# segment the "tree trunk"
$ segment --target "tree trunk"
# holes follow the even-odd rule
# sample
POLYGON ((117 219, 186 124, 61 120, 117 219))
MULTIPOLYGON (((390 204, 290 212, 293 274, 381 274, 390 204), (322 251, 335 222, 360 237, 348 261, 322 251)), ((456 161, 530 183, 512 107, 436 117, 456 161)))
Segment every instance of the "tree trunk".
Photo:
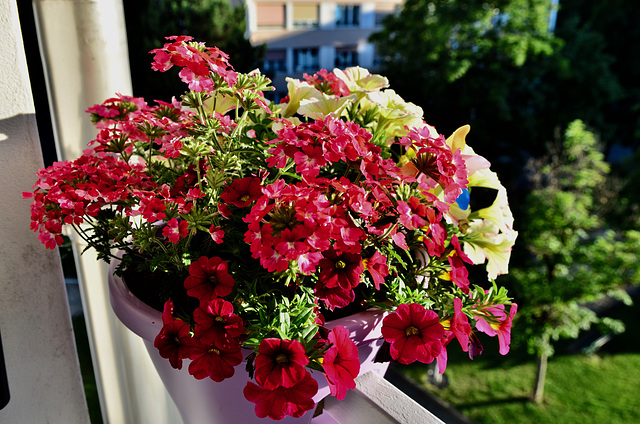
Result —
POLYGON ((542 353, 538 358, 537 363, 537 371, 533 395, 533 401, 538 404, 543 402, 544 394, 544 389, 546 377, 548 356, 546 353, 542 353))

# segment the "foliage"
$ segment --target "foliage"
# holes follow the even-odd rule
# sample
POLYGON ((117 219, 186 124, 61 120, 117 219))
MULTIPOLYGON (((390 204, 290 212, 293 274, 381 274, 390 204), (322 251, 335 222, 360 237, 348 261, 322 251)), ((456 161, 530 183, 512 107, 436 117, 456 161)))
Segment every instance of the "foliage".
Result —
POLYGON ((267 101, 262 94, 271 89, 269 80, 259 72, 237 73, 221 50, 183 36, 171 36, 162 48, 154 49, 153 70, 165 72, 176 66, 189 90, 178 100, 150 105, 142 98, 119 95, 87 109, 99 133, 79 159, 57 163, 40 171, 34 189, 23 196, 32 199, 32 228, 48 249, 61 245, 63 227, 71 227, 104 261, 119 259, 116 274, 145 283, 135 294, 162 311, 162 328, 153 344, 175 369, 189 359, 188 372, 197 379, 210 378, 217 382, 232 376, 244 358, 249 379, 243 395, 256 404, 256 415, 279 419, 287 415, 298 417, 313 407, 318 384, 309 371, 316 370, 339 400, 353 387, 361 366, 358 351, 348 329, 325 322, 333 316, 373 309, 383 316, 381 331, 387 347, 381 360, 436 362, 444 373, 448 345, 455 337, 463 350, 479 355, 476 331, 498 337, 501 355, 509 351, 511 323, 517 310, 504 288, 493 282, 488 290, 470 281, 466 264, 486 262, 489 279, 507 271, 510 251, 516 237, 506 191, 483 157, 465 143, 469 127, 462 127, 447 139, 422 119, 422 110, 388 89, 388 79, 357 67, 305 76, 305 81, 289 79, 288 102, 276 105, 267 101), (489 207, 473 210, 468 204, 477 187, 489 187, 499 194, 489 207))
POLYGON ((507 155, 515 160, 520 154, 516 149, 536 149, 540 139, 550 128, 531 122, 533 115, 541 108, 549 89, 543 85, 549 71, 550 57, 562 44, 549 30, 548 19, 551 4, 548 0, 524 1, 473 1, 469 2, 408 0, 398 15, 388 18, 381 31, 371 37, 382 59, 382 68, 398 92, 407 98, 422 105, 426 115, 435 119, 448 131, 455 129, 462 123, 469 122, 474 129, 480 148, 499 145, 501 149, 493 155, 507 155))
POLYGON ((529 194, 526 204, 526 226, 521 232, 523 243, 530 255, 525 263, 516 265, 512 272, 510 285, 521 301, 521 314, 522 336, 528 340, 530 350, 538 355, 553 355, 553 342, 561 338, 577 338, 581 330, 589 329, 593 324, 601 324, 616 332, 623 330, 617 323, 599 316, 586 304, 616 293, 630 301, 620 290, 626 285, 640 281, 640 270, 635 259, 638 253, 638 231, 619 233, 607 229, 598 211, 598 204, 609 168, 598 148, 594 135, 586 130, 582 121, 574 121, 568 127, 562 144, 551 149, 553 153, 538 163, 539 173, 535 181, 535 189, 529 194))
MULTIPOLYGON (((576 118, 582 119, 602 140, 605 153, 615 143, 636 146, 639 108, 637 55, 628 54, 628 46, 640 41, 636 23, 638 10, 633 0, 609 2, 561 0, 554 32, 548 26, 553 1, 466 2, 413 0, 398 15, 387 20, 382 31, 371 38, 382 57, 382 68, 400 95, 422 105, 426 115, 440 123, 439 127, 449 132, 465 121, 473 125, 476 147, 492 151, 488 156, 518 201, 522 193, 513 190, 523 182, 521 170, 528 158, 545 156, 547 143, 560 136, 563 128, 576 118), (509 19, 505 21, 497 18, 507 15, 509 19), (512 25, 503 31, 501 25, 512 25)), ((514 211, 519 218, 519 202, 515 202, 514 211)))

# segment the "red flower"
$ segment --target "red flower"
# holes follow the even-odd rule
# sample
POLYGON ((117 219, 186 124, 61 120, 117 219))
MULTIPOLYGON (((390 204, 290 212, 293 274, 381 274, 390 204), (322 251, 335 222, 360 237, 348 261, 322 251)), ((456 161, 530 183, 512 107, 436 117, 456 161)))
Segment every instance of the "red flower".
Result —
POLYGON ((227 343, 242 334, 244 330, 244 323, 242 319, 234 313, 233 305, 229 302, 222 299, 214 299, 204 307, 202 305, 194 311, 195 329, 196 336, 204 343, 214 343, 219 345, 227 343))
POLYGON ((454 334, 461 346, 463 351, 467 352, 469 345, 469 336, 471 333, 471 326, 469 325, 467 316, 462 312, 462 300, 458 298, 453 299, 454 307, 454 316, 451 322, 450 331, 454 334))
POLYGON ((227 378, 233 376, 235 371, 234 367, 241 363, 243 358, 240 345, 239 343, 230 343, 221 345, 214 343, 202 343, 202 341, 196 339, 197 341, 193 349, 193 354, 189 357, 192 361, 189 365, 188 373, 192 375, 197 379, 202 379, 209 377, 215 381, 220 382, 227 378))
POLYGON ((424 363, 430 363, 439 355, 442 349, 442 339, 444 335, 444 328, 439 322, 438 314, 415 303, 410 305, 404 304, 399 305, 396 311, 383 319, 382 336, 391 343, 390 350, 392 358, 403 364, 409 364, 417 360, 424 363))
POLYGON ((228 185, 220 196, 224 202, 235 205, 240 208, 248 207, 253 201, 262 197, 262 193, 261 180, 256 177, 247 177, 245 178, 233 180, 229 186, 228 185))
POLYGON ((426 215, 428 209, 426 205, 422 204, 418 198, 413 196, 409 199, 409 203, 408 203, 399 199, 397 209, 400 215, 399 218, 399 222, 407 228, 411 230, 424 227, 426 223, 423 217, 426 215))
POLYGON ((208 258, 203 256, 189 266, 189 274, 184 283, 188 295, 199 299, 201 305, 206 304, 218 297, 223 297, 231 293, 234 283, 234 279, 228 272, 228 264, 219 257, 208 258))
POLYGON ((166 209, 166 205, 161 199, 153 198, 151 199, 141 199, 140 203, 141 207, 142 216, 149 222, 154 222, 162 219, 167 216, 164 212, 166 209))
POLYGON ((457 236, 452 237, 451 243, 455 249, 448 258, 449 263, 451 267, 451 279, 465 294, 469 294, 469 289, 468 270, 464 264, 465 262, 471 264, 472 262, 464 252, 459 243, 457 236))
POLYGON ((384 277, 389 276, 389 268, 387 264, 387 258, 378 251, 376 251, 370 259, 365 260, 366 266, 367 271, 371 274, 376 290, 380 290, 380 286, 385 283, 384 277))
POLYGON ((286 387, 292 387, 300 381, 304 376, 306 372, 305 366, 309 363, 304 347, 298 340, 283 340, 275 338, 263 339, 259 347, 259 352, 255 360, 255 377, 257 382, 263 387, 270 390, 281 386, 286 387))
POLYGON ((251 382, 248 382, 243 392, 246 399, 256 404, 255 409, 256 415, 260 418, 268 417, 275 420, 279 420, 288 415, 297 418, 302 416, 309 410, 316 406, 312 398, 317 392, 318 388, 318 383, 311 376, 306 369, 303 378, 293 386, 289 388, 281 386, 272 390, 266 389, 251 382))
POLYGON ((346 290, 339 286, 330 288, 324 285, 319 280, 314 287, 314 293, 316 297, 325 301, 326 306, 332 310, 335 308, 341 308, 346 306, 355 300, 355 292, 351 289, 346 290))
POLYGON ((176 218, 172 218, 163 229, 163 235, 169 239, 172 243, 177 243, 181 237, 185 237, 189 234, 188 226, 188 222, 184 220, 180 221, 179 222, 176 218))
POLYGON ((222 244, 225 233, 221 228, 222 227, 211 225, 209 229, 209 232, 213 241, 218 244, 222 244))
POLYGON ((360 365, 358 349, 355 344, 349 337, 349 332, 345 327, 337 326, 328 334, 328 340, 332 345, 324 355, 323 366, 326 378, 329 384, 331 394, 340 400, 345 398, 347 390, 356 388, 355 378, 359 375, 360 365))
POLYGON ((323 253, 324 259, 320 260, 319 265, 321 269, 319 281, 328 288, 340 287, 344 290, 349 290, 357 286, 360 280, 361 275, 364 270, 364 265, 360 255, 343 252, 339 256, 333 248, 332 248, 323 253))
POLYGON ((169 360, 172 367, 178 369, 182 369, 182 359, 190 357, 194 346, 195 342, 190 333, 190 326, 185 322, 181 320, 173 318, 172 313, 173 305, 170 299, 165 304, 164 311, 162 317, 164 325, 154 341, 154 345, 159 351, 161 357, 169 360))

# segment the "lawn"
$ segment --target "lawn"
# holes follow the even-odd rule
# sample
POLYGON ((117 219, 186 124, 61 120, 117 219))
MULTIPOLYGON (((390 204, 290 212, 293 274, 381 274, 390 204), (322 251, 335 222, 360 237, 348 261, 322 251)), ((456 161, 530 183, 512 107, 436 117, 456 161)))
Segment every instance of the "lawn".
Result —
POLYGON ((615 314, 626 323, 627 332, 615 338, 597 353, 592 355, 574 354, 563 354, 564 349, 558 349, 558 354, 549 360, 544 403, 537 406, 528 400, 535 377, 535 360, 520 349, 504 357, 490 353, 497 351, 497 340, 483 339, 486 353, 470 362, 465 353, 453 353, 453 348, 446 374, 450 383, 446 389, 440 390, 427 383, 426 372, 427 367, 421 364, 404 368, 406 374, 431 392, 440 397, 478 424, 522 423, 553 424, 577 423, 584 424, 594 423, 623 424, 640 422, 640 377, 640 299, 636 299, 636 305, 632 308, 620 308, 615 314))

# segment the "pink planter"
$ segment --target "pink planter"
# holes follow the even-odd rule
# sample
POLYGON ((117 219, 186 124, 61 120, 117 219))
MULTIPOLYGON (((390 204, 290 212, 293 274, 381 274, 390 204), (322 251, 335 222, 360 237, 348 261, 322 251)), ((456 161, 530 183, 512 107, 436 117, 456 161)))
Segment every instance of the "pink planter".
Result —
MULTIPOLYGON (((121 278, 112 274, 117 263, 113 262, 110 269, 109 284, 111 305, 116 315, 125 326, 142 338, 158 373, 182 416, 184 424, 219 423, 257 424, 275 422, 269 418, 261 419, 256 416, 254 410, 255 405, 244 398, 243 390, 248 380, 243 363, 236 367, 236 372, 234 376, 219 383, 209 379, 197 380, 187 372, 189 361, 185 360, 182 370, 177 370, 171 367, 168 360, 161 357, 153 344, 155 338, 162 328, 161 312, 150 307, 134 296, 121 278)), ((358 345, 361 365, 360 374, 373 371, 383 376, 389 363, 374 363, 373 360, 382 343, 380 330, 384 313, 377 310, 359 313, 327 323, 328 329, 340 324, 350 330, 351 339, 358 345)), ((313 418, 314 411, 310 410, 303 417, 297 418, 287 417, 277 422, 285 424, 293 423, 332 424, 336 422, 326 413, 313 418)), ((323 373, 311 370, 311 375, 318 381, 319 389, 314 399, 316 403, 331 393, 323 373)))

